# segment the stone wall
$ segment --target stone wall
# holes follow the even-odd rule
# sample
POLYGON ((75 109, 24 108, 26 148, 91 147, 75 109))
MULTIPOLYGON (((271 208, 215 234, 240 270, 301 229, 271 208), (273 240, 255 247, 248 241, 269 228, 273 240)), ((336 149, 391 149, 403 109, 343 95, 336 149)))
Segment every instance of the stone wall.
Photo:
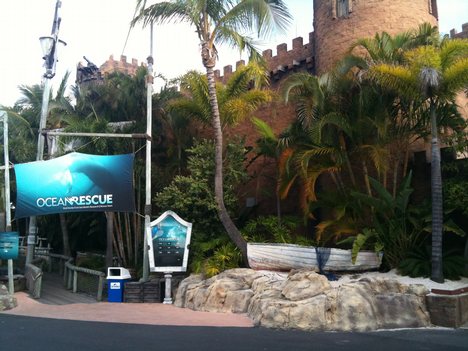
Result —
POLYGON ((446 327, 457 328, 461 326, 468 321, 468 293, 465 293, 457 295, 448 295, 432 294, 426 296, 426 301, 431 318, 433 324, 446 327))

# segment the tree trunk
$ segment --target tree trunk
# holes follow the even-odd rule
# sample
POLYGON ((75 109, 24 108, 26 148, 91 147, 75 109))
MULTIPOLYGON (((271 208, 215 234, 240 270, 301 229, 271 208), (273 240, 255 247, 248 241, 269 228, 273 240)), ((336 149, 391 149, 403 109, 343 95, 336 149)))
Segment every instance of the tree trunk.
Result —
POLYGON ((112 212, 105 212, 107 222, 106 229, 106 266, 108 267, 112 267, 113 265, 113 229, 114 213, 112 212))
POLYGON ((346 165, 350 178, 353 187, 357 189, 356 184, 356 182, 353 169, 347 152, 346 146, 346 142, 342 132, 340 132, 339 135, 339 141, 341 150, 345 153, 345 161, 346 165))
POLYGON ((398 182, 398 172, 400 160, 400 157, 397 157, 397 158, 394 165, 393 174, 393 180, 392 195, 395 200, 396 197, 398 182))
POLYGON ((202 60, 205 67, 208 83, 208 89, 210 104, 212 115, 212 120, 215 137, 215 196, 219 218, 232 241, 241 252, 245 264, 248 265, 247 254, 247 244, 246 242, 230 217, 224 203, 223 180, 223 138, 219 111, 215 83, 214 73, 213 69, 215 65, 215 58, 214 53, 206 41, 202 45, 202 60))
POLYGON ((442 253, 443 216, 442 180, 441 173, 441 162, 440 149, 438 143, 438 138, 435 105, 434 101, 431 99, 430 103, 431 123, 431 132, 432 136, 431 141, 431 152, 432 156, 431 163, 431 184, 432 206, 432 265, 431 280, 440 283, 444 282, 443 270, 442 253))
POLYGON ((67 256, 71 256, 71 252, 69 240, 69 234, 67 226, 67 222, 65 214, 61 213, 63 214, 59 214, 61 229, 62 233, 63 249, 63 255, 67 256))
POLYGON ((365 161, 362 161, 362 165, 364 178, 366 188, 368 195, 372 197, 372 192, 370 183, 369 179, 369 175, 367 166, 365 161))

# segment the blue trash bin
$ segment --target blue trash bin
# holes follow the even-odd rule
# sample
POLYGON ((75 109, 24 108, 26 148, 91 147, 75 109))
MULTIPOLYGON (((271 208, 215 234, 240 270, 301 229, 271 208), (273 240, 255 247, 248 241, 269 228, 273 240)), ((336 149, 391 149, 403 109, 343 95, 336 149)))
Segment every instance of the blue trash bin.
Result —
POLYGON ((109 267, 108 270, 107 278, 108 298, 108 302, 123 302, 124 291, 124 287, 125 281, 131 279, 131 275, 127 269, 120 267, 109 267))

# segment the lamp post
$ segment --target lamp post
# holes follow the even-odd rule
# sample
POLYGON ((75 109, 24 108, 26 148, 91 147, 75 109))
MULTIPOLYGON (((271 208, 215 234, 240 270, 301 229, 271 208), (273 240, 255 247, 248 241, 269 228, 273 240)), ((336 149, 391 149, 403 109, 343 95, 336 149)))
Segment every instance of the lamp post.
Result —
MULTIPOLYGON (((36 159, 38 161, 43 160, 45 137, 42 133, 46 126, 46 124, 51 86, 51 79, 55 76, 57 59, 57 47, 59 43, 65 45, 66 43, 58 39, 58 36, 61 20, 59 13, 61 6, 61 1, 57 0, 56 2, 53 25, 52 27, 51 36, 39 37, 43 52, 44 66, 46 71, 43 76, 44 80, 44 86, 42 100, 41 113, 38 134, 38 143, 36 159)), ((34 257, 34 253, 37 230, 37 224, 36 217, 30 217, 27 242, 27 248, 26 263, 30 263, 34 257)))

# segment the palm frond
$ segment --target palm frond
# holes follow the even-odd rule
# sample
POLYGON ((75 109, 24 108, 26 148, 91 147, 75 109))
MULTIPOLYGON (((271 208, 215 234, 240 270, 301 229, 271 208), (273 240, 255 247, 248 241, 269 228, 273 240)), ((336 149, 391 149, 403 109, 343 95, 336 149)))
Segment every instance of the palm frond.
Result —
POLYGON ((170 22, 179 23, 186 21, 190 23, 194 22, 190 15, 193 13, 193 8, 188 6, 196 2, 182 1, 171 2, 167 1, 154 4, 146 8, 146 1, 137 0, 137 8, 139 8, 139 12, 130 23, 133 28, 137 23, 141 23, 145 27, 151 23, 160 24, 165 24, 170 22))

